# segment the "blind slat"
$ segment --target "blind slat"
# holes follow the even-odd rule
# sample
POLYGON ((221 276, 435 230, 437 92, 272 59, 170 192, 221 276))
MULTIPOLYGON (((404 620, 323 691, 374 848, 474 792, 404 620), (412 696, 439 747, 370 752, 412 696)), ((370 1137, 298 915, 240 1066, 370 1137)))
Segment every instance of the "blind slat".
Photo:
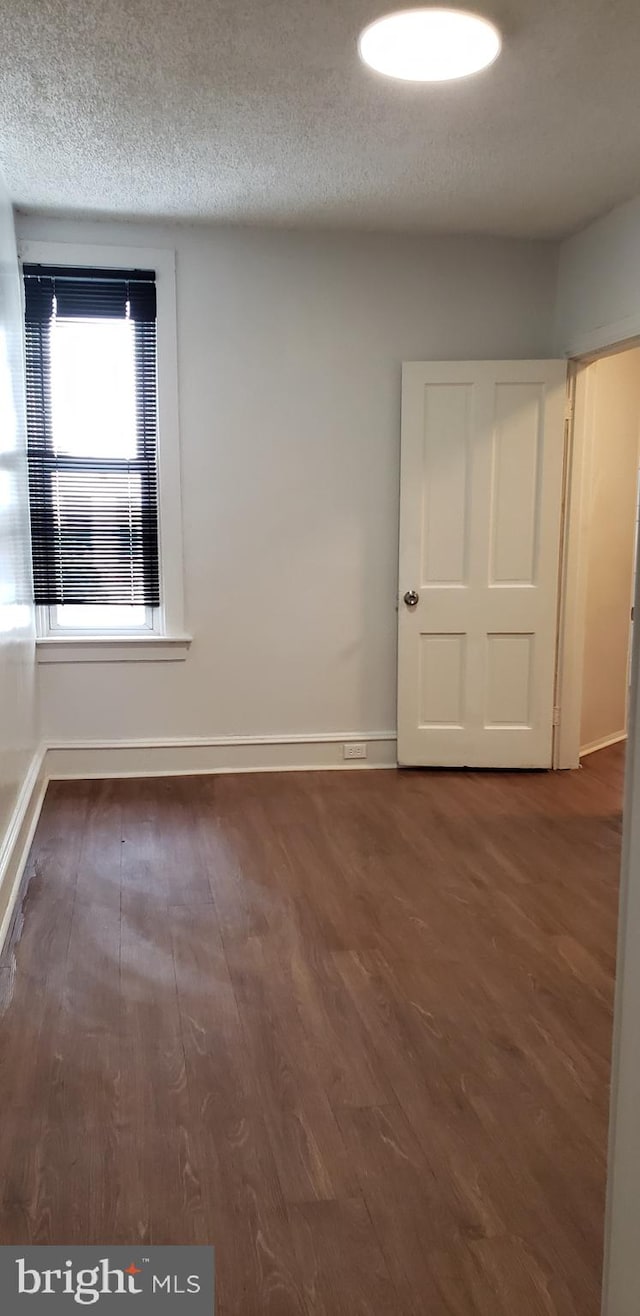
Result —
MULTIPOLYGON (((155 607, 159 605, 155 279, 153 272, 68 269, 64 267, 25 266, 25 321, 29 483, 35 596, 36 604, 105 604, 155 607), (52 419, 51 338, 54 316, 59 319, 129 319, 133 326, 136 431, 134 458, 77 456, 55 451, 52 419)), ((87 433, 91 432, 92 414, 86 415, 87 433)))

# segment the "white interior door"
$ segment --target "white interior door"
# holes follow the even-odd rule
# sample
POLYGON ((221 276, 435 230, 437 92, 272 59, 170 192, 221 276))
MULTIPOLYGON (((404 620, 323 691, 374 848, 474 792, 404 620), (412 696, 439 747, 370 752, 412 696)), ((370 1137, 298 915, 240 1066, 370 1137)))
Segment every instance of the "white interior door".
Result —
POLYGON ((405 363, 403 372, 400 537, 398 688, 398 760, 403 765, 548 768, 552 761, 553 710, 567 363, 559 360, 538 361, 405 363))

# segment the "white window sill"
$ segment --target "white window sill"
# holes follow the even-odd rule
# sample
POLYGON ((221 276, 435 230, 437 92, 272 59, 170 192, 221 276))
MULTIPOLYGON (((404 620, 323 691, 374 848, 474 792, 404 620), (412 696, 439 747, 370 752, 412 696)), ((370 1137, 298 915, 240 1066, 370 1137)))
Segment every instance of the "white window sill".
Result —
POLYGON ((150 635, 75 635, 71 636, 51 636, 41 637, 36 640, 37 663, 115 662, 164 661, 185 661, 191 644, 191 635, 170 636, 150 635))

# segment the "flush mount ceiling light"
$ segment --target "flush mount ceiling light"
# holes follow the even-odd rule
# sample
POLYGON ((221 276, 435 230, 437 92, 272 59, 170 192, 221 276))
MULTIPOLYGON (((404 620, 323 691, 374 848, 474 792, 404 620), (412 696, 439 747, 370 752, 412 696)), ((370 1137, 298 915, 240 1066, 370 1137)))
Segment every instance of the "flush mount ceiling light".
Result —
POLYGON ((410 81, 437 82, 468 76, 487 66, 495 60, 501 49, 501 38, 498 29, 488 20, 478 15, 460 10, 437 8, 416 8, 389 14, 374 21, 361 33, 358 44, 360 58, 373 69, 388 76, 410 81))

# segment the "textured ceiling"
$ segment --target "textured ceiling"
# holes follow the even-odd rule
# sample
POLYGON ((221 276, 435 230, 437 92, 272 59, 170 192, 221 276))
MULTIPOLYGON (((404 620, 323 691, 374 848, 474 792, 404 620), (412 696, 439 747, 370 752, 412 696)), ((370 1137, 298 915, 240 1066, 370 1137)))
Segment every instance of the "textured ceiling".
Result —
POLYGON ((421 86, 392 82, 363 68, 356 55, 356 39, 361 26, 394 5, 374 0, 4 0, 0 32, 0 163, 15 203, 23 208, 69 213, 481 233, 558 237, 640 190, 640 3, 636 0, 490 0, 478 6, 504 30, 504 49, 496 65, 466 82, 421 86))

